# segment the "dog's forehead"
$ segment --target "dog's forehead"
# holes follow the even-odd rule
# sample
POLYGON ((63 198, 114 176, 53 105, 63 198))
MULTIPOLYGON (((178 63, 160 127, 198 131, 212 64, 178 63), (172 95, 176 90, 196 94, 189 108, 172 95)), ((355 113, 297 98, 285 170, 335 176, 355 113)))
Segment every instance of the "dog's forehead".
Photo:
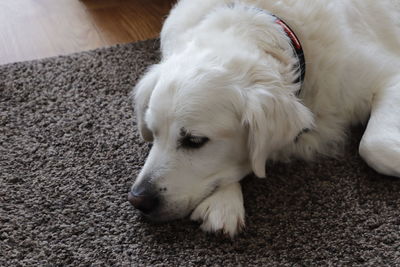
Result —
POLYGON ((149 103, 149 107, 158 113, 178 116, 187 113, 197 113, 209 110, 217 106, 216 103, 223 104, 224 100, 219 100, 219 98, 223 98, 220 93, 216 90, 208 83, 201 80, 192 80, 181 77, 174 79, 170 77, 165 78, 163 77, 158 82, 154 89, 149 103))
MULTIPOLYGON (((162 73, 152 94, 149 104, 149 113, 151 113, 151 119, 158 127, 175 124, 180 127, 185 127, 191 130, 202 129, 209 131, 210 128, 221 129, 230 129, 235 128, 240 120, 237 115, 237 111, 243 103, 240 96, 236 91, 232 89, 231 81, 223 78, 219 75, 215 73, 207 74, 201 71, 195 72, 188 71, 178 72, 175 70, 169 72, 164 68, 162 73)), ((181 66, 176 68, 181 69, 181 66)))
POLYGON ((179 135, 179 129, 184 128, 193 133, 196 134, 208 136, 232 136, 240 123, 240 121, 231 110, 229 110, 227 106, 228 104, 217 101, 216 98, 210 99, 210 97, 201 98, 194 96, 188 98, 180 96, 171 97, 171 95, 159 94, 154 99, 150 108, 149 109, 149 122, 154 129, 158 129, 161 131, 172 131, 179 135))

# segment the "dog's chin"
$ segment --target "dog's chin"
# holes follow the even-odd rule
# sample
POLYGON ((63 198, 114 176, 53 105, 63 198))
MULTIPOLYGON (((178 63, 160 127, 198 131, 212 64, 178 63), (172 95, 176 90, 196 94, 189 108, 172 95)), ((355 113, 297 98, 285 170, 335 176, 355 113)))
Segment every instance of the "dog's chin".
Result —
POLYGON ((194 202, 197 204, 193 205, 192 206, 193 202, 183 208, 173 207, 161 207, 158 209, 150 213, 145 214, 141 212, 142 216, 147 220, 156 223, 161 223, 176 220, 182 219, 188 217, 198 205, 202 200, 201 200, 194 202))
POLYGON ((181 219, 187 217, 191 213, 193 209, 184 211, 178 211, 164 210, 160 209, 162 210, 157 210, 148 214, 142 213, 141 212, 142 215, 145 219, 154 223, 160 223, 181 219))

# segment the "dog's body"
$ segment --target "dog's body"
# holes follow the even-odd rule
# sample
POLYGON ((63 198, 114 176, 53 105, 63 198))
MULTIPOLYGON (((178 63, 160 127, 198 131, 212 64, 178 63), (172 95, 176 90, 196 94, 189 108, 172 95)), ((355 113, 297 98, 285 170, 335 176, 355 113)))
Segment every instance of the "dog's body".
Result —
POLYGON ((265 160, 287 160, 294 157, 309 160, 318 154, 333 156, 339 153, 345 141, 347 128, 352 124, 369 123, 360 144, 360 154, 372 168, 386 175, 400 176, 400 31, 389 1, 358 0, 286 0, 236 1, 232 4, 223 0, 181 0, 172 11, 165 23, 161 35, 162 60, 147 73, 137 86, 135 95, 138 124, 144 139, 155 141, 149 157, 130 194, 131 202, 151 217, 158 219, 170 219, 185 216, 194 209, 191 218, 203 221, 202 228, 207 231, 221 230, 233 236, 244 224, 244 210, 239 180, 252 171, 259 177, 265 177, 265 160), (288 36, 272 14, 286 22, 297 36, 303 47, 306 65, 306 75, 303 83, 296 83, 299 73, 294 67, 298 63, 288 36), (148 195, 157 195, 149 201, 148 195))

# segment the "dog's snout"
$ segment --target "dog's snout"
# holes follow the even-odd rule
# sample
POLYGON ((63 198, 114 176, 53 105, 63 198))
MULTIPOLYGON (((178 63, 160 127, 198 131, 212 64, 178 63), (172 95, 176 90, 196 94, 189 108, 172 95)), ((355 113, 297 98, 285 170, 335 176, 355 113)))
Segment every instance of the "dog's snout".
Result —
POLYGON ((128 194, 128 200, 134 207, 140 211, 145 214, 149 214, 157 208, 159 204, 159 197, 157 193, 154 189, 154 185, 148 181, 150 179, 145 179, 144 181, 134 186, 128 194))
POLYGON ((142 194, 138 195, 133 192, 129 192, 128 195, 128 200, 135 208, 139 210, 145 214, 151 213, 152 211, 156 209, 159 203, 159 198, 154 194, 142 194))

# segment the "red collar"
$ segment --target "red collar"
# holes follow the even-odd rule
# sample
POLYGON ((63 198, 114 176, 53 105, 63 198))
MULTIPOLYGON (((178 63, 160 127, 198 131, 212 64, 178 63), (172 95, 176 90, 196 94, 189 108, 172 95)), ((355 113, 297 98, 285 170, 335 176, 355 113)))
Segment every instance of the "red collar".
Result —
MULTIPOLYGON (((283 29, 284 31, 291 41, 293 49, 298 60, 298 64, 297 64, 296 68, 299 68, 299 76, 296 81, 296 83, 300 83, 302 84, 304 82, 306 66, 305 61, 304 52, 301 44, 298 38, 291 28, 284 21, 278 17, 272 14, 271 15, 275 17, 275 23, 279 24, 283 29)), ((299 91, 297 94, 301 93, 299 91)))
MULTIPOLYGON (((275 18, 275 23, 279 24, 283 29, 288 37, 290 38, 292 45, 293 49, 298 60, 298 64, 297 66, 300 70, 300 74, 297 80, 296 79, 296 83, 301 83, 301 85, 304 81, 305 75, 305 67, 306 69, 304 53, 301 44, 298 38, 288 25, 282 20, 276 16, 272 14, 275 18)), ((309 132, 311 130, 308 128, 304 128, 295 138, 294 142, 297 143, 300 137, 304 134, 309 132)), ((298 97, 301 91, 301 87, 300 87, 299 91, 295 92, 298 97)))

